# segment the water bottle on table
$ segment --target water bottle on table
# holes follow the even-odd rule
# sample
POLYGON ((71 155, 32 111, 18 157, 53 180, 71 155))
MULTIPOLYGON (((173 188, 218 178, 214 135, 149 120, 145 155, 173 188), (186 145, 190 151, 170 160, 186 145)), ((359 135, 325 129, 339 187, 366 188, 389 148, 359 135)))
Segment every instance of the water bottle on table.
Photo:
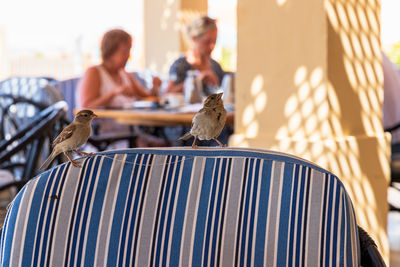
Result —
POLYGON ((199 71, 195 70, 189 70, 187 74, 187 76, 184 83, 184 92, 185 102, 188 104, 198 103, 202 103, 203 99, 202 84, 202 82, 196 78, 199 73, 199 71))

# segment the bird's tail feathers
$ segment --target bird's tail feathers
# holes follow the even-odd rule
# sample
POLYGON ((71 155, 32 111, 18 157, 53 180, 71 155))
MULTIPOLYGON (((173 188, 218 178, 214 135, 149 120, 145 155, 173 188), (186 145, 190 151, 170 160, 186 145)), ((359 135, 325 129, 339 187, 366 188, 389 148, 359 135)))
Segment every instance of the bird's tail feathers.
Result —
POLYGON ((190 132, 189 132, 184 135, 180 137, 179 136, 179 140, 186 140, 190 138, 192 136, 190 132))
POLYGON ((55 150, 53 150, 51 154, 49 156, 41 166, 39 169, 39 171, 43 171, 47 169, 50 164, 57 155, 61 153, 55 150))

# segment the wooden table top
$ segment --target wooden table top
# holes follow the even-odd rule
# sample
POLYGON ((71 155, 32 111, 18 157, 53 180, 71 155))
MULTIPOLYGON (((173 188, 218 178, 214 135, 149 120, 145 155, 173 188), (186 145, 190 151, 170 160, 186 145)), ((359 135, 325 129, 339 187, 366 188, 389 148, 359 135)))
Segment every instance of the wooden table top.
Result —
MULTIPOLYGON (((152 110, 140 109, 90 109, 100 118, 110 118, 116 120, 118 123, 130 125, 153 126, 190 126, 192 122, 195 112, 185 112, 171 111, 159 109, 152 110)), ((226 125, 233 125, 234 119, 234 111, 228 111, 226 125)), ((76 113, 77 109, 73 112, 76 113)))

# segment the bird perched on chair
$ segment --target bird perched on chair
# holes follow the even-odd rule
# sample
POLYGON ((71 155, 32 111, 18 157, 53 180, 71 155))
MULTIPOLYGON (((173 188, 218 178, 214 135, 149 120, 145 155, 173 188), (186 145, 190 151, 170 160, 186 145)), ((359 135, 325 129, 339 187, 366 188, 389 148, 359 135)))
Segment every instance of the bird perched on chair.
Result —
POLYGON ((81 152, 76 149, 86 143, 90 136, 91 132, 91 121, 98 116, 90 110, 80 110, 76 115, 73 122, 64 128, 60 134, 56 138, 52 143, 53 147, 52 153, 50 155, 42 165, 39 170, 42 170, 46 169, 53 159, 61 153, 65 154, 74 167, 81 167, 77 161, 72 160, 70 153, 71 151, 79 154, 89 156, 93 155, 93 153, 89 153, 81 152))
POLYGON ((221 147, 224 146, 217 138, 220 134, 225 124, 226 120, 227 113, 224 107, 222 99, 222 93, 217 94, 213 94, 207 97, 203 104, 203 108, 199 110, 192 120, 192 124, 190 132, 187 133, 179 138, 179 140, 186 140, 192 136, 194 136, 194 140, 192 144, 192 148, 197 148, 196 142, 197 138, 201 140, 215 140, 221 147))

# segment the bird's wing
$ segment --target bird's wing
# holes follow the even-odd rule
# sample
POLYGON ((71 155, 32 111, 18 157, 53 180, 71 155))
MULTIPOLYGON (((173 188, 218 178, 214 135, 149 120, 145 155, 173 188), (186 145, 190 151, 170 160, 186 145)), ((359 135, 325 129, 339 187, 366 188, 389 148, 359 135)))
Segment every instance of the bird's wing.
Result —
POLYGON ((63 130, 57 137, 53 142, 52 145, 54 146, 58 144, 71 137, 73 133, 76 128, 76 126, 75 124, 71 124, 64 128, 63 130))
POLYGON ((214 117, 216 113, 209 109, 201 109, 195 116, 193 119, 192 124, 192 130, 196 132, 203 129, 211 127, 215 127, 216 121, 217 120, 213 119, 213 115, 214 117))
POLYGON ((194 120, 195 122, 196 117, 212 117, 214 114, 216 112, 212 110, 214 109, 205 108, 201 108, 203 109, 200 109, 193 119, 192 124, 193 124, 194 120))

